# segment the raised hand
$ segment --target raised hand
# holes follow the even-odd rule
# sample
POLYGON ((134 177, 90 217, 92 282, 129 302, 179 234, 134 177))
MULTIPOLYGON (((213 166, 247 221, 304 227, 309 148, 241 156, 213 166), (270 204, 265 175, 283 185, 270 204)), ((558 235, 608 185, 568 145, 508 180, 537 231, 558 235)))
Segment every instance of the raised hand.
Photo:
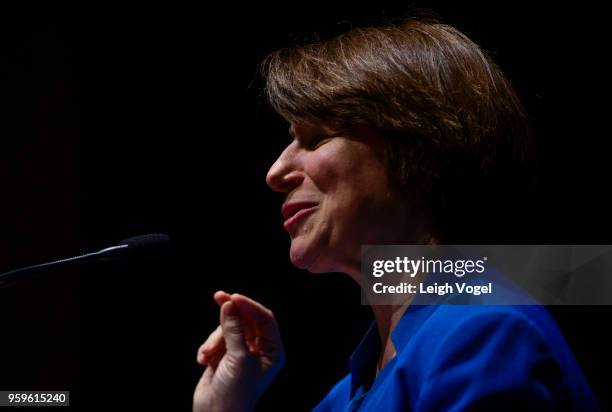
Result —
POLYGON ((259 399, 283 365, 285 360, 285 355, 277 323, 272 312, 259 303, 245 296, 238 294, 230 294, 220 291, 215 293, 214 298, 220 308, 220 324, 199 348, 197 354, 197 363, 207 366, 194 392, 193 412, 236 412, 252 410, 259 399))

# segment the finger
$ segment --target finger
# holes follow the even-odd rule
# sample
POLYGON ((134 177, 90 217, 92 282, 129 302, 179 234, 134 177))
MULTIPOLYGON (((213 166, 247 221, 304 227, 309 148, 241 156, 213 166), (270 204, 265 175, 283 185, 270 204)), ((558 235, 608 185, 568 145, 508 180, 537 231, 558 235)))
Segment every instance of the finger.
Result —
POLYGON ((225 349, 225 343, 223 337, 222 329, 220 324, 209 336, 203 344, 199 348, 197 352, 197 362, 202 364, 203 360, 202 357, 206 356, 210 358, 214 354, 224 349, 225 349))
POLYGON ((256 325, 251 321, 243 317, 243 321, 245 338, 250 352, 257 352, 257 340, 256 325))
POLYGON ((236 305, 241 314, 248 319, 254 322, 256 326, 256 334, 259 336, 263 335, 266 339, 276 340, 280 341, 280 334, 277 322, 272 311, 259 303, 243 295, 237 294, 233 294, 231 297, 231 302, 236 305))
POLYGON ((230 300, 231 296, 231 295, 223 291, 217 291, 213 296, 214 299, 216 303, 220 306, 222 306, 225 302, 230 300))
MULTIPOLYGON (((250 319, 243 319, 243 324, 245 339, 248 345, 250 351, 253 352, 256 350, 256 328, 253 321, 250 319)), ((229 294, 223 291, 219 291, 215 293, 215 299, 220 306, 226 301, 230 301, 232 295, 229 294)))
POLYGON ((211 366, 212 368, 216 369, 219 364, 227 352, 225 348, 225 346, 223 349, 210 355, 203 355, 201 364, 211 366))
MULTIPOLYGON (((256 337, 255 326, 250 322, 245 322, 244 323, 245 319, 243 319, 243 326, 244 330, 245 338, 249 347, 249 350, 253 351, 255 348, 256 337)), ((218 305, 220 306, 227 301, 231 300, 231 294, 224 291, 218 291, 214 294, 214 298, 218 305)))
POLYGON ((234 304, 230 300, 221 306, 221 325, 226 347, 228 353, 237 354, 243 354, 247 352, 247 347, 244 332, 243 322, 240 316, 240 313, 234 304))

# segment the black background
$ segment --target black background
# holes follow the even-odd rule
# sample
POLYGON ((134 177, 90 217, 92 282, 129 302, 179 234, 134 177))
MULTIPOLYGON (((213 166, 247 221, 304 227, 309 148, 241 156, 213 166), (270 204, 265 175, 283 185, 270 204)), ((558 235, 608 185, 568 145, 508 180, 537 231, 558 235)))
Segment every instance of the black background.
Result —
MULTIPOLYGON (((0 6, 0 270, 108 246, 126 237, 149 232, 169 232, 176 244, 172 260, 62 270, 0 291, 0 389, 70 389, 74 410, 106 409, 121 402, 139 409, 152 406, 189 411, 192 391, 202 369, 195 362, 195 349, 216 325, 218 315, 211 294, 219 288, 246 294, 273 308, 281 325, 289 362, 260 404, 260 410, 309 410, 347 370, 349 356, 370 321, 368 310, 359 304, 359 289, 339 274, 313 275, 294 269, 288 259, 288 239, 281 226, 280 197, 267 188, 263 177, 288 138, 285 124, 271 113, 261 98, 258 64, 268 52, 318 34, 322 37, 345 31, 351 27, 430 10, 463 30, 494 56, 518 89, 534 125, 540 149, 540 186, 538 196, 523 200, 533 206, 532 230, 524 235, 525 244, 612 244, 609 191, 610 166, 608 37, 604 10, 587 4, 554 7, 513 2, 445 4, 438 2, 376 2, 363 7, 351 2, 207 3, 22 2, 0 6)), ((612 311, 602 307, 551 308, 585 372, 604 410, 612 408, 605 372, 610 368, 612 340, 604 335, 612 311)))

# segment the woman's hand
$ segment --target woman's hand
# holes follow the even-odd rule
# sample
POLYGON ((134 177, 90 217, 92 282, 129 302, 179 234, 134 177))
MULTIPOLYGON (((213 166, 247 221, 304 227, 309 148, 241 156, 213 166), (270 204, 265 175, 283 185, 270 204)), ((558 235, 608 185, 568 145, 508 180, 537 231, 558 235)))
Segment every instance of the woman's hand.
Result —
POLYGON ((246 296, 219 291, 213 296, 220 308, 220 324, 216 329, 200 347, 197 353, 197 363, 207 366, 194 392, 193 412, 235 412, 251 410, 284 364, 285 356, 278 326, 273 313, 262 305, 246 296))

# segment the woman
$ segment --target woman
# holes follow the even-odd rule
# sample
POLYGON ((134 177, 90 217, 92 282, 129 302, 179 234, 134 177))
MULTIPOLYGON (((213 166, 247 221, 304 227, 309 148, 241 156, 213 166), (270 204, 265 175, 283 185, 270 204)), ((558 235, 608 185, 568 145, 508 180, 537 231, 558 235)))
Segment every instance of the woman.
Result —
MULTIPOLYGON (((401 25, 358 29, 325 42, 281 50, 270 55, 264 64, 267 95, 272 105, 290 124, 291 142, 270 169, 266 181, 272 189, 285 195, 282 212, 291 241, 290 258, 295 265, 313 273, 344 272, 361 285, 361 246, 367 244, 446 244, 462 242, 496 243, 521 221, 503 213, 522 203, 512 188, 526 188, 531 141, 528 123, 516 94, 500 70, 478 46, 456 29, 436 22, 410 20, 401 25)), ((318 411, 345 410, 493 410, 521 408, 531 410, 597 410, 595 400, 565 341, 545 310, 536 306, 411 306, 407 304, 372 306, 375 322, 351 358, 350 371, 314 409, 318 411)), ((242 295, 217 292, 214 297, 221 309, 220 325, 198 350, 197 362, 207 366, 194 394, 194 411, 239 411, 252 409, 284 362, 284 352, 274 314, 258 303, 242 295)))

